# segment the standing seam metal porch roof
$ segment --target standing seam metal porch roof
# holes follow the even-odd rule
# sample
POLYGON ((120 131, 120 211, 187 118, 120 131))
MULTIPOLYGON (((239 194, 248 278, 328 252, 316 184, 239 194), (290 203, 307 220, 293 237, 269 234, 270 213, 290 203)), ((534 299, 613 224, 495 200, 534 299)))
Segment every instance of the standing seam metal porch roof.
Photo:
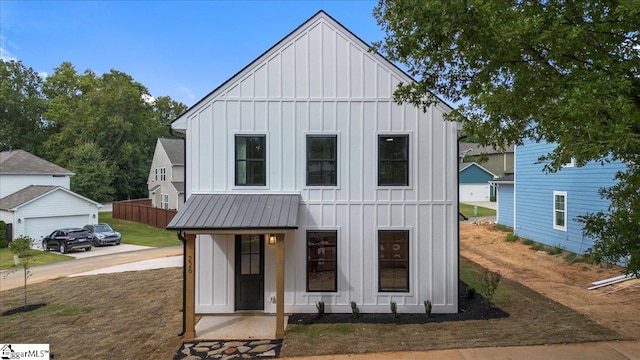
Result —
POLYGON ((243 229, 298 229, 297 218, 300 194, 192 194, 185 204, 166 227, 170 230, 220 230, 243 229))

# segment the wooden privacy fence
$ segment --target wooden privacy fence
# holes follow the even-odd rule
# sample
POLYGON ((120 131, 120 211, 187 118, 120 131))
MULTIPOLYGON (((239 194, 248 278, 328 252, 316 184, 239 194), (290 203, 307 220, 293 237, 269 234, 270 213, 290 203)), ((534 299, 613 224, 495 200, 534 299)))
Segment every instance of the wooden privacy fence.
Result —
POLYGON ((176 210, 157 208, 151 207, 151 199, 136 199, 127 201, 113 202, 113 217, 119 219, 137 222, 146 224, 160 228, 165 228, 173 218, 177 212, 176 210))

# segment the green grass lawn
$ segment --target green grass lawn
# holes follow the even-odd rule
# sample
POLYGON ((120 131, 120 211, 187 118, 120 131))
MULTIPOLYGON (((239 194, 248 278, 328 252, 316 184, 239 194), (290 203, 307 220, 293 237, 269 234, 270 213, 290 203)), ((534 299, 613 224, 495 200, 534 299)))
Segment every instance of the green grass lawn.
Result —
MULTIPOLYGON (((161 247, 177 245, 181 244, 177 237, 175 232, 135 222, 114 219, 111 212, 99 212, 99 222, 108 223, 122 234, 122 243, 127 244, 155 247, 161 247)), ((33 250, 34 257, 29 266, 33 266, 73 259, 73 257, 60 254, 56 252, 45 252, 33 250)), ((0 248, 0 269, 7 269, 15 267, 13 258, 14 254, 7 248, 0 248)))
POLYGON ((174 231, 169 231, 144 224, 112 218, 112 212, 99 212, 99 221, 102 223, 108 223, 114 229, 122 234, 122 243, 127 244, 156 247, 163 247, 167 246, 180 245, 181 243, 174 231))
POLYGON ((474 207, 475 206, 462 203, 460 203, 460 212, 468 218, 473 217, 496 216, 496 210, 495 210, 488 208, 478 206, 477 211, 478 209, 478 213, 476 216, 474 213, 474 207))

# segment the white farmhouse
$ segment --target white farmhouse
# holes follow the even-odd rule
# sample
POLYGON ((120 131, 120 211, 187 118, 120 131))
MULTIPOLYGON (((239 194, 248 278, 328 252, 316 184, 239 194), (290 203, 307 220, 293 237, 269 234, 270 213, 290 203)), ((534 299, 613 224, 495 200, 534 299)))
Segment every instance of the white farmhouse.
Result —
POLYGON ((179 210, 180 206, 184 203, 184 139, 173 139, 161 138, 157 140, 147 183, 149 195, 152 207, 167 209, 179 210))
POLYGON ((352 300, 364 312, 389 312, 390 302, 396 302, 398 313, 424 312, 424 300, 431 300, 435 313, 449 313, 458 311, 458 247, 457 124, 442 119, 451 108, 441 101, 423 111, 409 104, 399 105, 392 100, 397 84, 414 80, 379 54, 370 51, 369 46, 322 10, 205 97, 172 123, 173 130, 184 134, 186 141, 186 203, 168 226, 186 240, 186 277, 185 338, 196 338, 195 315, 226 314, 250 311, 276 314, 276 338, 284 335, 284 313, 315 313, 317 301, 324 301, 327 312, 350 313, 352 300))

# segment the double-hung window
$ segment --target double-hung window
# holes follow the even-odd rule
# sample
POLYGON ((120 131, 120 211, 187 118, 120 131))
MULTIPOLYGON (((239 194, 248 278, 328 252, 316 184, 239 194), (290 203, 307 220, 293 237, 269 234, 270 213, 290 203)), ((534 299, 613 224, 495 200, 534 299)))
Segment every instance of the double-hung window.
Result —
POLYGON ((235 185, 240 186, 262 186, 266 185, 266 143, 264 135, 235 135, 235 185))
POLYGON ((567 193, 563 191, 553 191, 553 228, 558 230, 567 231, 567 193))
POLYGON ((378 235, 378 283, 380 292, 409 292, 409 230, 379 230, 378 235))
POLYGON ((378 138, 378 186, 409 186, 409 135, 380 135, 378 138))
POLYGON ((165 167, 161 167, 160 170, 160 181, 165 181, 166 179, 166 169, 165 167))
POLYGON ((169 195, 167 194, 161 194, 161 208, 164 209, 168 209, 169 205, 168 207, 169 195))
POLYGON ((312 292, 333 292, 337 291, 337 231, 333 230, 327 231, 307 231, 307 291, 312 292))
POLYGON ((337 185, 337 138, 335 135, 331 136, 309 135, 306 142, 307 152, 307 186, 333 186, 337 185))

